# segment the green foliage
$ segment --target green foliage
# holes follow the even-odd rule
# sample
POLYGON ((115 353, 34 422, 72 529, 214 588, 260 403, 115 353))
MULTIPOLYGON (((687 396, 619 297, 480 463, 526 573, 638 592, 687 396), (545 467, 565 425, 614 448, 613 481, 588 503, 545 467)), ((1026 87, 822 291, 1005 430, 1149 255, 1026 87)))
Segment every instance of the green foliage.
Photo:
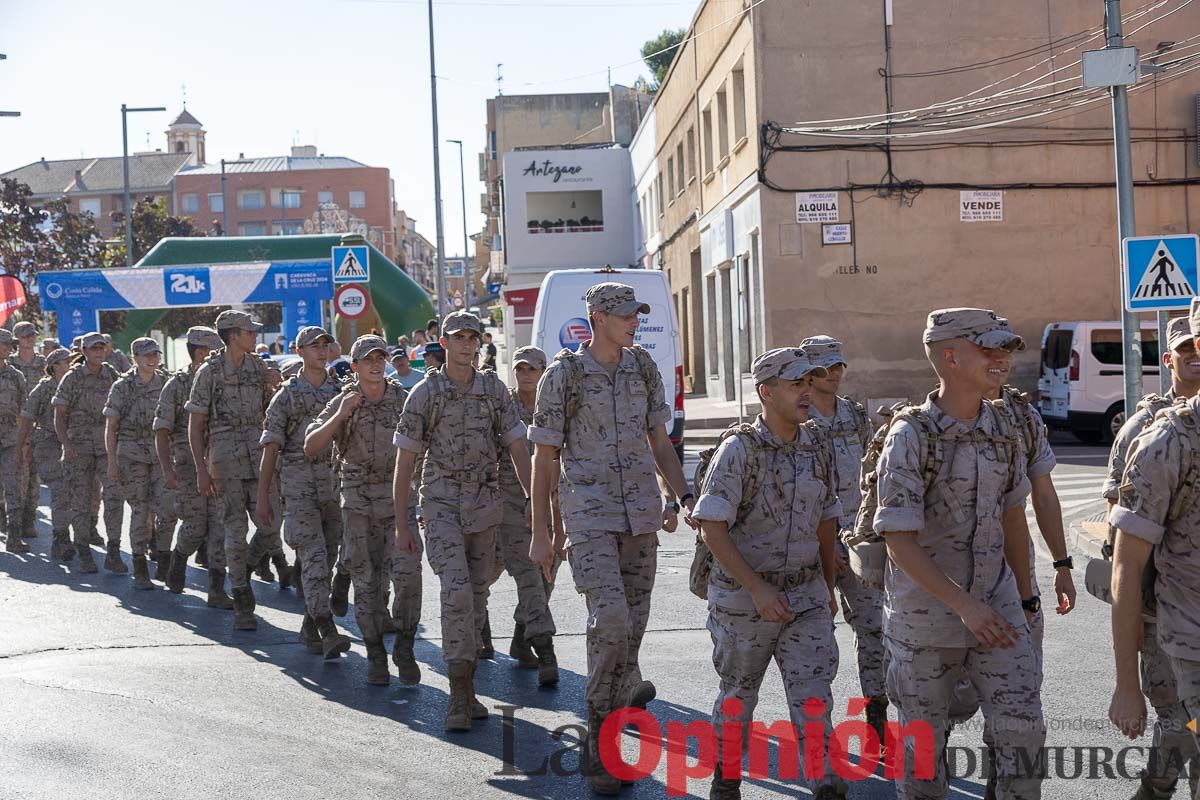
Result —
POLYGON ((645 63, 652 70, 654 82, 653 89, 657 90, 661 84, 678 49, 676 46, 683 40, 686 34, 686 29, 666 29, 653 39, 646 41, 641 48, 641 54, 645 63))

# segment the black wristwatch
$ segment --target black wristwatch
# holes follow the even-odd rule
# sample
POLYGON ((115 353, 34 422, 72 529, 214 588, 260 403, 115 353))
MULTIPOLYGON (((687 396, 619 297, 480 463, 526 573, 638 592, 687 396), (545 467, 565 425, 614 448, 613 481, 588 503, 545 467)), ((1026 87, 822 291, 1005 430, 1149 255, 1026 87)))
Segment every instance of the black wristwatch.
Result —
POLYGON ((1073 557, 1069 555, 1065 558, 1060 560, 1053 561, 1052 565, 1054 569, 1065 568, 1072 571, 1074 568, 1073 557))
POLYGON ((1041 608, 1040 596, 1034 594, 1034 596, 1021 602, 1022 607, 1024 610, 1035 614, 1039 612, 1041 608))
POLYGON ((685 504, 690 499, 694 500, 695 496, 694 494, 689 492, 685 494, 679 498, 678 503, 681 506, 685 504))
POLYGON ((670 509, 672 512, 677 514, 680 510, 680 504, 676 501, 672 501, 665 504, 666 508, 670 509))

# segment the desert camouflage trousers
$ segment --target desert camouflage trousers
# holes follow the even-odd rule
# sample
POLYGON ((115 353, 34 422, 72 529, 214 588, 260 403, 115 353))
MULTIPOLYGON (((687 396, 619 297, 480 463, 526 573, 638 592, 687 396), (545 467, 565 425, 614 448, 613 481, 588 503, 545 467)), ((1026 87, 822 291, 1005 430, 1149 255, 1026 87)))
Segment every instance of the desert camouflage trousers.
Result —
POLYGON ((417 507, 412 504, 408 510, 409 531, 416 545, 416 551, 411 553, 393 548, 389 570, 393 590, 392 615, 396 630, 414 634, 421 618, 422 593, 422 558, 424 551, 421 526, 418 519, 417 507))
POLYGON ((342 536, 342 510, 331 482, 322 492, 306 482, 284 485, 282 534, 288 545, 295 550, 308 614, 314 618, 331 615, 330 600, 332 566, 337 562, 342 536))
MULTIPOLYGON (((845 621, 854 630, 859 680, 863 696, 869 698, 885 696, 885 684, 886 651, 883 644, 883 628, 882 623, 884 596, 883 592, 862 583, 848 568, 840 571, 835 584, 840 596, 840 603, 845 621)), ((845 554, 845 547, 838 539, 838 546, 845 554)))
POLYGON ((209 569, 218 570, 225 569, 224 525, 223 521, 224 505, 220 498, 211 498, 200 495, 196 488, 196 471, 192 461, 176 459, 174 467, 178 480, 177 489, 168 491, 171 506, 180 523, 176 547, 184 556, 191 556, 202 547, 206 548, 209 569))
POLYGON ((118 485, 108 479, 106 457, 90 453, 78 453, 73 457, 68 457, 64 452, 63 465, 67 490, 70 499, 71 519, 76 547, 89 547, 89 532, 95 524, 97 511, 100 501, 104 503, 103 518, 107 541, 111 545, 120 543, 123 518, 123 502, 118 485))
POLYGON ((342 546, 342 562, 350 574, 354 595, 354 615, 364 640, 378 639, 391 629, 391 619, 387 607, 387 582, 394 540, 394 510, 390 483, 381 482, 342 490, 341 502, 343 535, 342 546))
POLYGON ((541 568, 533 563, 528 557, 533 533, 525 520, 525 506, 523 502, 513 502, 506 498, 504 502, 503 520, 498 530, 497 541, 497 553, 488 586, 493 585, 506 570, 514 580, 517 588, 517 602, 514 612, 514 622, 525 625, 525 637, 531 637, 546 634, 553 635, 556 631, 552 615, 548 603, 552 585, 545 581, 541 568))
POLYGON ((118 462, 122 497, 130 508, 129 536, 131 552, 135 555, 144 555, 153 547, 162 550, 170 550, 170 535, 173 531, 175 515, 170 508, 161 469, 157 463, 151 464, 118 456, 118 462), (161 535, 165 528, 168 536, 165 548, 161 546, 161 535), (152 545, 152 534, 156 529, 159 534, 152 545), (156 513, 160 508, 164 511, 163 516, 156 513))
POLYGON ((441 585, 440 598, 443 656, 446 662, 475 660, 477 651, 482 644, 482 632, 486 620, 490 581, 496 556, 497 527, 466 533, 467 523, 459 509, 444 503, 428 501, 421 504, 421 515, 424 521, 425 543, 427 558, 441 585))

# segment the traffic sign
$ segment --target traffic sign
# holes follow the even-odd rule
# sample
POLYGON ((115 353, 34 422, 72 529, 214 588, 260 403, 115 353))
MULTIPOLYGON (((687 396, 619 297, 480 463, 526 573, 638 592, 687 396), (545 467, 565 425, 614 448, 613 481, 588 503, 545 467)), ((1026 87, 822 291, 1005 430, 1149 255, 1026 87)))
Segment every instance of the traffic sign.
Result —
POLYGON ((1200 258, 1200 237, 1194 234, 1129 237, 1122 241, 1122 276, 1125 306, 1131 312, 1189 309, 1191 300, 1197 293, 1200 258))
POLYGON ((365 245, 359 246, 336 246, 331 248, 331 262, 333 270, 333 284, 368 283, 370 278, 369 265, 369 248, 365 245))
POLYGON ((336 309, 341 316, 347 319, 356 319, 366 313, 370 306, 369 296, 364 287, 352 283, 339 288, 336 292, 334 300, 336 309))

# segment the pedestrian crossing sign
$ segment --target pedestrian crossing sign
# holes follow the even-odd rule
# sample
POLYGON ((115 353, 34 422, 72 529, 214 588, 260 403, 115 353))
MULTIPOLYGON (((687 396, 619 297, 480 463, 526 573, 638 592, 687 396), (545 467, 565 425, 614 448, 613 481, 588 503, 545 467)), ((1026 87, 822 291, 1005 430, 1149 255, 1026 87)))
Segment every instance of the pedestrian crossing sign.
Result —
POLYGON ((1198 263, 1200 259, 1200 239, 1194 234, 1129 237, 1122 241, 1122 276, 1126 310, 1132 311, 1162 311, 1189 308, 1191 300, 1198 292, 1198 263))
POLYGON ((369 247, 363 246, 338 246, 332 247, 331 259, 334 284, 361 283, 369 283, 369 247))

